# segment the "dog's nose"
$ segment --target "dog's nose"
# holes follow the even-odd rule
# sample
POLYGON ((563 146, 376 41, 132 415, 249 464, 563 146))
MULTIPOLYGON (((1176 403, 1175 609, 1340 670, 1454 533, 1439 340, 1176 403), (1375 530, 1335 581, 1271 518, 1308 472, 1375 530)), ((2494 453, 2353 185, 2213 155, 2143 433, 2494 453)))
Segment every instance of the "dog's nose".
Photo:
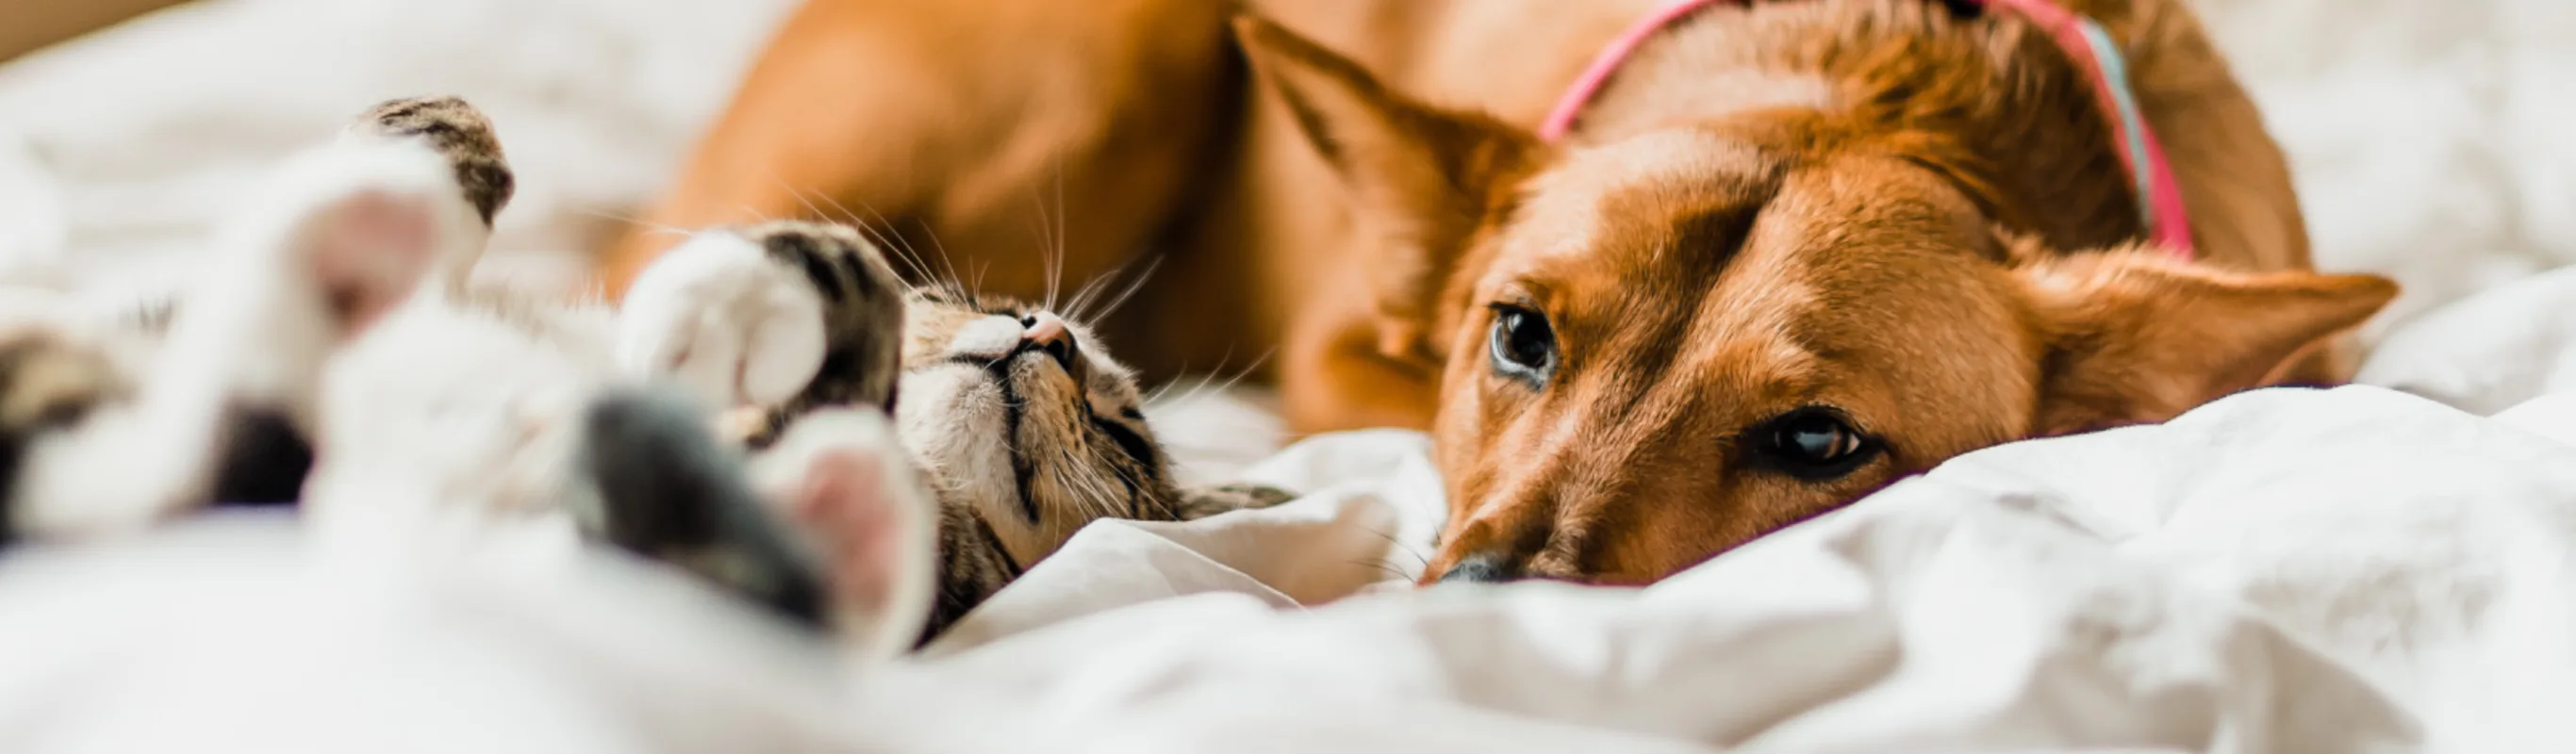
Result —
POLYGON ((1474 583, 1499 583, 1517 580, 1520 576, 1510 562, 1502 555, 1489 553, 1468 556, 1461 560, 1438 578, 1441 583, 1455 582, 1474 583))
POLYGON ((1044 351, 1052 357, 1068 372, 1074 370, 1077 346, 1073 335, 1062 319, 1050 312, 1038 312, 1021 317, 1023 347, 1044 351))

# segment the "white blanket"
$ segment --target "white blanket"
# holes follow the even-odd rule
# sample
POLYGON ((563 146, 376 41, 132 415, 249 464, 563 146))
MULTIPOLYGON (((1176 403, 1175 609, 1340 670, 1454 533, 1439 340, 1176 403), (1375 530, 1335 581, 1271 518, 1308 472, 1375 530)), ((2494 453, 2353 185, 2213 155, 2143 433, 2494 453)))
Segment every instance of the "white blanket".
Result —
MULTIPOLYGON (((1313 493, 1284 507, 1185 526, 1106 524, 1088 530, 913 666, 865 671, 854 688, 812 647, 615 560, 556 574, 488 567, 360 576, 308 559, 275 522, 205 525, 131 548, 0 566, 0 750, 627 751, 839 750, 863 742, 903 751, 1696 751, 1722 746, 1792 750, 2540 751, 2576 749, 2571 567, 2576 547, 2576 393, 2542 398, 2576 380, 2576 275, 2513 281, 2576 256, 2576 154, 2557 130, 2576 95, 2576 11, 2556 0, 2209 0, 2211 19, 2292 154, 2324 266, 2396 273, 2411 289, 2365 379, 2472 409, 2465 412, 2377 388, 2249 393, 2162 426, 1993 448, 1644 591, 1536 585, 1355 594, 1415 570, 1442 507, 1420 436, 1381 432, 1318 438, 1243 473, 1313 493), (2410 315, 2486 291, 2432 317, 2410 315)), ((525 182, 499 241, 503 274, 534 278, 603 236, 662 180, 788 0, 216 0, 0 69, 0 256, 126 285, 184 275, 190 240, 248 174, 375 99, 431 91, 462 92, 493 111, 525 182)), ((1223 477, 1268 450, 1277 425, 1256 401, 1214 395, 1160 406, 1157 417, 1201 477, 1223 477)))
POLYGON ((1184 526, 1100 524, 988 605, 936 658, 862 673, 854 696, 815 648, 707 607, 712 598, 603 564, 587 578, 487 568, 359 577, 299 554, 280 532, 215 548, 187 540, 0 569, 0 737, 14 751, 144 751, 181 740, 226 750, 329 750, 714 751, 871 744, 898 751, 1698 751, 1717 746, 1780 751, 2561 751, 2576 745, 2576 516, 2576 395, 2547 398, 2488 419, 2380 388, 2252 392, 2167 424, 1988 449, 1642 591, 1536 584, 1379 592, 1300 610, 1370 583, 1369 560, 1404 557, 1380 532, 1418 547, 1436 501, 1420 437, 1384 431, 1314 439, 1253 473, 1319 491, 1287 506, 1184 526))
MULTIPOLYGON (((1331 581, 1336 561, 1277 562, 1269 544, 1180 530, 1158 540, 1102 525, 1031 577, 1072 581, 1003 597, 988 620, 1091 614, 942 660, 937 672, 1006 679, 1034 705, 1038 740, 1118 735, 1214 749, 1227 741, 1261 740, 1283 752, 1430 744, 1480 751, 1556 751, 1587 735, 1594 751, 1626 734, 1786 752, 2108 748, 2192 751, 2558 751, 2576 747, 2576 643, 2576 395, 2542 400, 2490 420, 2378 388, 2264 391, 2220 402, 2170 424, 1985 450, 1642 591, 1531 585, 1368 595, 1298 615, 1258 589, 1149 603, 1231 575, 1191 555, 1231 562, 1273 584, 1331 581), (1077 588, 1086 597, 1071 611, 1055 598, 1077 588), (1497 714, 1516 722, 1447 726, 1497 714)), ((1269 470, 1288 482, 1320 468, 1347 479, 1357 458, 1404 457, 1383 476, 1265 517, 1372 523, 1400 517, 1422 460, 1411 437, 1336 436, 1297 448, 1269 470)))

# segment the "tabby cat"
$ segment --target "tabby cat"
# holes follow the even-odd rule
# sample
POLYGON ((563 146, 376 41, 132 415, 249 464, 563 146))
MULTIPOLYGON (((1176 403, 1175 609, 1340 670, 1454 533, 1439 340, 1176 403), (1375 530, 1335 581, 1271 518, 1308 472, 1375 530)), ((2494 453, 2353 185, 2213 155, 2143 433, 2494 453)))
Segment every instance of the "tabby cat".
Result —
POLYGON ((1144 414, 1136 381, 1082 325, 1022 302, 970 294, 953 285, 908 287, 878 248, 851 227, 791 220, 698 233, 640 277, 621 307, 547 302, 467 281, 514 184, 496 136, 485 117, 455 97, 389 101, 364 114, 338 144, 301 156, 222 230, 209 272, 175 302, 110 324, 58 318, 0 324, 0 544, 19 536, 66 538, 126 531, 206 505, 297 501, 320 538, 391 542, 500 524, 555 525, 690 572, 795 619, 833 626, 863 651, 883 654, 926 641, 1097 519, 1184 520, 1283 501, 1286 493, 1261 487, 1180 488, 1144 414))

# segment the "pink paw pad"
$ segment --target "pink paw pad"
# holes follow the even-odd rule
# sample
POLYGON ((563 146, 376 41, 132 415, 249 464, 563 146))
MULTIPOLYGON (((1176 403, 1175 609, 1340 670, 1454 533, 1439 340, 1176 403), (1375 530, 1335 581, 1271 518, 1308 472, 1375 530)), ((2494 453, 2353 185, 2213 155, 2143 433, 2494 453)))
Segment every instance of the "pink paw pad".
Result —
POLYGON ((308 227, 308 261, 336 319, 351 329, 362 328, 398 304, 414 290, 433 259, 435 229, 430 209, 423 200, 377 191, 366 191, 338 200, 320 210, 308 227))
POLYGON ((809 463, 804 477, 792 498, 794 516, 817 530, 828 551, 834 594, 845 604, 881 604, 892 597, 891 570, 886 561, 903 549, 900 537, 905 524, 887 487, 888 478, 882 460, 864 451, 842 448, 818 453, 809 463))

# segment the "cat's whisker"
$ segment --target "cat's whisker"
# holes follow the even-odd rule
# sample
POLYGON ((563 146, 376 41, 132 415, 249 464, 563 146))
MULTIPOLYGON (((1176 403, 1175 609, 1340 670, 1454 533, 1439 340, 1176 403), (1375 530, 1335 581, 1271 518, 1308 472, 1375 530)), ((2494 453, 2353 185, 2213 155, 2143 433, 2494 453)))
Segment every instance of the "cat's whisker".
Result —
POLYGON ((801 203, 818 219, 842 223, 859 233, 873 244, 893 255, 896 260, 902 262, 916 279, 929 279, 930 275, 918 258, 905 244, 898 243, 899 236, 877 231, 827 194, 820 195, 823 200, 831 204, 839 213, 838 218, 818 206, 802 192, 782 183, 783 187, 801 203))
POLYGON ((853 215, 851 226, 859 229, 906 266, 915 279, 926 285, 936 286, 940 284, 940 278, 928 267, 927 263, 906 244, 900 242, 899 236, 877 228, 871 224, 860 221, 853 215))
POLYGON ((1053 215, 1055 222, 1052 245, 1056 258, 1054 270, 1050 274, 1050 299, 1059 287, 1067 262, 1070 226, 1070 213, 1066 210, 1063 194, 1063 168, 1059 164, 1054 178, 1055 208, 1053 215))
POLYGON ((1081 311, 1075 316, 1076 320, 1090 322, 1104 320, 1111 315, 1138 292, 1151 277, 1163 260, 1159 255, 1149 259, 1144 267, 1123 289, 1095 311, 1087 309, 1081 311))
POLYGON ((854 212, 828 194, 821 194, 820 198, 839 214, 834 220, 850 227, 891 257, 892 261, 902 264, 915 280, 929 283, 935 280, 918 256, 891 234, 862 219, 854 212))
POLYGON ((574 210, 578 214, 608 220, 644 229, 653 233, 688 237, 696 235, 694 231, 678 227, 651 222, 639 217, 595 209, 574 210))
POLYGON ((1065 264, 1065 241, 1059 225, 1065 221, 1061 215, 1062 195, 1062 171, 1059 165, 1054 177, 1058 209, 1053 215, 1049 212, 1045 196, 1032 196, 1037 214, 1037 231, 1041 245, 1041 256, 1045 278, 1045 295, 1041 308, 1053 312, 1057 306, 1065 264))
MULTIPOLYGON (((1092 520, 1115 517, 1119 512, 1115 503, 1116 489, 1142 486, 1117 465, 1109 465, 1110 479, 1097 475, 1076 475, 1081 479, 1075 486, 1082 487, 1080 499, 1075 502, 1083 518, 1092 520), (1113 481, 1122 483, 1119 488, 1110 486, 1113 481)), ((1063 468, 1078 468, 1088 460, 1076 455, 1068 447, 1057 454, 1063 468)))
POLYGON ((1062 316, 1070 320, 1083 321, 1080 312, 1087 303, 1116 278, 1123 266, 1114 268, 1088 281, 1078 288, 1063 308, 1055 310, 1062 316))
POLYGON ((1198 378, 1198 384, 1181 392, 1176 396, 1171 393, 1180 388, 1180 383, 1169 383, 1157 387, 1144 401, 1149 403, 1198 400, 1208 395, 1221 394, 1237 386, 1259 370, 1276 352, 1275 348, 1266 351, 1221 384, 1216 384, 1217 376, 1224 373, 1226 360, 1230 360, 1230 350, 1221 358, 1217 367, 1209 373, 1198 378))
POLYGON ((784 179, 773 176, 774 181, 793 198, 805 207, 812 219, 825 219, 824 214, 819 207, 806 197, 804 193, 785 181, 784 179))
POLYGON ((916 220, 915 225, 919 227, 923 237, 937 253, 947 270, 951 281, 961 293, 961 300, 970 301, 982 301, 982 267, 977 266, 971 284, 967 275, 959 270, 956 260, 946 248, 936 232, 926 221, 916 220))
POLYGON ((763 224, 776 221, 781 219, 755 209, 748 204, 738 205, 742 216, 749 219, 740 224, 747 225, 763 224))
POLYGON ((1376 561, 1366 560, 1347 561, 1347 565, 1366 567, 1371 570, 1386 574, 1397 579, 1409 578, 1402 570, 1381 560, 1376 561))
MULTIPOLYGON (((887 236, 899 242, 898 246, 907 254, 920 261, 922 267, 927 268, 927 257, 921 253, 919 248, 903 237, 895 223, 870 203, 863 200, 858 200, 860 205, 884 230, 887 236)), ((955 268, 948 260, 943 249, 941 259, 942 264, 938 274, 923 274, 924 280, 961 301, 967 300, 965 291, 958 281, 955 268)))
POLYGON ((1427 557, 1401 541, 1389 533, 1370 528, 1364 528, 1363 530, 1386 541, 1395 548, 1397 552, 1411 556, 1419 562, 1422 567, 1427 569, 1430 563, 1427 557))
POLYGON ((963 277, 957 267, 954 259, 939 238, 935 230, 925 220, 915 220, 915 225, 921 229, 922 236, 938 254, 951 284, 961 295, 962 300, 971 301, 980 299, 980 290, 964 288, 962 284, 963 277))

